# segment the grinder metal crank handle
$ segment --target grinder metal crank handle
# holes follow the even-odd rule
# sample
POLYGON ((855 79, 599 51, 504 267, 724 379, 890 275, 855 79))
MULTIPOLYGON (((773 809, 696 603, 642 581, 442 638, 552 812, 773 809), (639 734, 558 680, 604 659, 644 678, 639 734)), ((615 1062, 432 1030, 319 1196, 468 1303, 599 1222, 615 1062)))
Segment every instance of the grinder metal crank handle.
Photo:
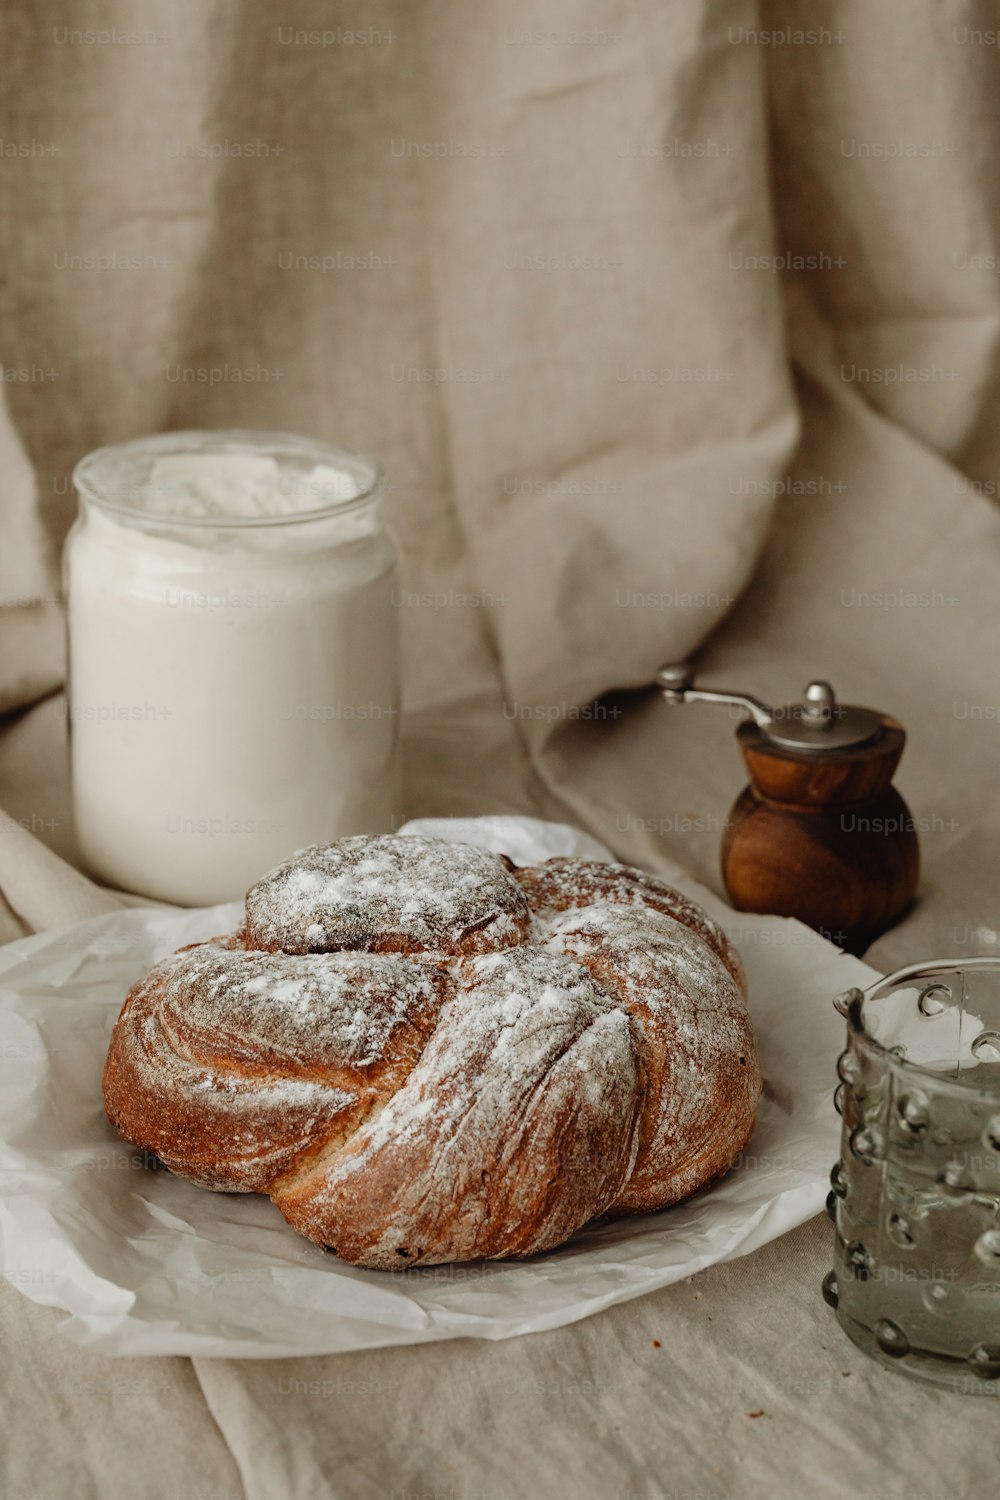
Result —
POLYGON ((811 754, 858 745, 875 738, 882 730, 882 718, 877 712, 855 705, 840 704, 830 683, 823 680, 811 680, 804 689, 802 700, 775 708, 746 693, 696 686, 694 668, 690 663, 666 664, 658 670, 656 682, 666 701, 672 704, 703 702, 738 707, 748 714, 766 737, 778 746, 811 754))

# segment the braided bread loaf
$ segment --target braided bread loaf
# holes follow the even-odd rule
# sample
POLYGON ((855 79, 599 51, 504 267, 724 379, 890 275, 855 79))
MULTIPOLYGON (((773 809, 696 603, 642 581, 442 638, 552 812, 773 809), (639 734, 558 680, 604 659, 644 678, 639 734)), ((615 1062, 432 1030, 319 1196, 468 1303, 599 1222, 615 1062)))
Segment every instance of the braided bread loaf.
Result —
POLYGON ((125 1139, 206 1188, 267 1193, 293 1227, 349 1262, 380 1268, 524 1255, 553 1248, 596 1215, 655 1211, 724 1174, 740 1154, 753 1128, 761 1078, 740 961, 725 935, 699 907, 652 877, 625 866, 558 858, 525 869, 482 849, 416 836, 358 837, 302 851, 251 887, 240 932, 180 950, 132 987, 114 1029, 103 1076, 106 1111, 125 1139))

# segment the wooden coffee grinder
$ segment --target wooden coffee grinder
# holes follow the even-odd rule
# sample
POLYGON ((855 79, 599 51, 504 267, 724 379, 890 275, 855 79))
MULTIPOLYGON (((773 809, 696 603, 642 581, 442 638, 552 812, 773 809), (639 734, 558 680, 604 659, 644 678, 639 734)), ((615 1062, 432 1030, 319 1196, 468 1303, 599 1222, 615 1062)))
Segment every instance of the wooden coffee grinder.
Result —
POLYGON ((703 702, 735 706, 750 715, 737 729, 737 740, 751 779, 732 807, 722 844, 722 872, 729 899, 738 910, 795 917, 850 951, 859 952, 901 916, 915 894, 919 870, 919 851, 914 819, 891 781, 905 745, 905 729, 891 717, 866 707, 839 704, 829 682, 809 682, 801 702, 773 709, 750 695, 698 687, 690 664, 663 666, 656 679, 668 704, 703 702))

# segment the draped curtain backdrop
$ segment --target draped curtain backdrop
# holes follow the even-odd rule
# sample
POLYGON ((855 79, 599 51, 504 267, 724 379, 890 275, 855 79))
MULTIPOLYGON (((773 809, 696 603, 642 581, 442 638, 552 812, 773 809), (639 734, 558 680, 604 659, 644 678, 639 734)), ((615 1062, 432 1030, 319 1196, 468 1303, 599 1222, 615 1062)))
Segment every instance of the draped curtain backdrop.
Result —
POLYGON ((811 675, 831 675, 845 695, 895 712, 915 730, 903 776, 932 823, 927 870, 989 856, 992 810, 970 783, 992 747, 995 724, 954 706, 998 702, 995 596, 1000 192, 996 189, 1000 7, 961 0, 813 0, 809 5, 722 0, 478 6, 452 1, 271 5, 262 0, 4 4, 0 232, 4 545, 0 570, 4 735, 0 797, 12 817, 3 885, 17 931, 40 923, 28 892, 45 844, 73 860, 62 747, 59 547, 75 511, 69 471, 95 445, 183 425, 283 428, 375 450, 392 480, 386 511, 405 552, 404 632, 411 811, 520 806, 577 817, 631 858, 668 854, 714 881, 718 825, 739 780, 728 724, 700 710, 672 714, 647 693, 583 708, 609 689, 642 689, 660 663, 705 647, 702 664, 783 702, 811 675))
MULTIPOLYGON (((720 829, 742 777, 728 716, 710 709, 669 710, 649 687, 659 664, 695 653, 710 680, 785 703, 813 676, 830 676, 842 697, 896 714, 911 732, 898 783, 920 821, 925 865, 918 908, 869 955, 882 967, 942 952, 997 951, 1000 422, 1000 3, 969 0, 422 0, 0 0, 0 356, 4 369, 0 442, 0 938, 52 926, 117 904, 76 870, 66 775, 59 548, 74 514, 71 466, 92 447, 167 428, 229 426, 285 429, 375 451, 391 477, 386 513, 403 546, 408 814, 521 811, 576 820, 632 862, 685 868, 716 887, 720 829)), ((489 1349, 455 1344, 314 1363, 309 1374, 366 1381, 364 1399, 275 1401, 275 1368, 227 1361, 102 1363, 42 1338, 55 1321, 5 1288, 3 1406, 14 1433, 46 1417, 44 1486, 19 1443, 0 1467, 12 1494, 187 1495, 198 1493, 315 1496, 341 1468, 351 1500, 389 1492, 395 1463, 426 1493, 661 1494, 664 1471, 684 1493, 836 1496, 919 1490, 984 1465, 968 1494, 989 1491, 991 1452, 864 1361, 827 1370, 816 1287, 828 1263, 826 1221, 719 1272, 708 1299, 679 1287, 574 1328, 489 1349), (564 1371, 592 1373, 604 1415, 579 1423, 564 1371), (667 1355, 686 1380, 663 1395, 667 1355), (510 1447, 469 1434, 516 1432, 510 1447), (151 1400, 172 1420, 149 1423, 151 1400)))

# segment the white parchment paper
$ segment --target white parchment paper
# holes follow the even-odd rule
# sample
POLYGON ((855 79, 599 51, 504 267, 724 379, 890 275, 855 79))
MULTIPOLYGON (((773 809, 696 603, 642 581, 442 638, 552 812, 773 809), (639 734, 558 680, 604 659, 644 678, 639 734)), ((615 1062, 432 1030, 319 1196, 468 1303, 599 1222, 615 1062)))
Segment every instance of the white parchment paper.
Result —
MULTIPOLYGON (((59 1329, 76 1342, 110 1354, 268 1357, 326 1353, 461 1337, 500 1339, 566 1324, 755 1249, 814 1215, 823 1206, 829 1169, 838 1152, 839 1122, 830 1102, 845 1028, 830 999, 848 985, 870 985, 876 974, 795 921, 734 913, 677 869, 667 878, 709 909, 734 939, 745 961, 766 1079, 757 1128, 739 1167, 712 1189, 655 1216, 594 1224, 557 1251, 526 1262, 481 1263, 384 1273, 349 1267, 292 1232, 268 1199, 209 1193, 163 1171, 152 1171, 117 1135, 103 1114, 100 1081, 109 1034, 129 986, 154 963, 183 944, 233 929, 240 918, 239 904, 187 911, 127 909, 0 948, 0 1271, 29 1298, 69 1312, 59 1329)), ((521 817, 411 822, 402 832, 426 832, 508 853, 519 864, 562 854, 609 859, 609 852, 575 829, 521 817)))

